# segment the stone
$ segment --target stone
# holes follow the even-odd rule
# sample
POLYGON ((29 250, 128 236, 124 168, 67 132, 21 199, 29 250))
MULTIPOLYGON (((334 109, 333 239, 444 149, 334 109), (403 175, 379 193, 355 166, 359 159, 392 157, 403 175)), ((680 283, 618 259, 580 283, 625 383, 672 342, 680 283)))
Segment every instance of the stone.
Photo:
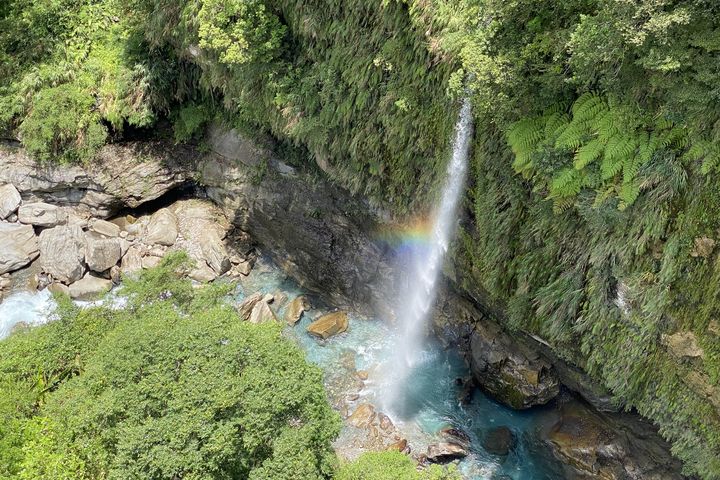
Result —
POLYGON ((249 318, 249 322, 255 324, 278 321, 274 313, 265 299, 263 299, 256 303, 253 308, 249 318))
POLYGON ((102 278, 94 276, 88 272, 82 279, 71 284, 69 288, 70 297, 77 300, 93 300, 110 291, 112 287, 112 281, 102 278))
POLYGON ((249 320, 251 314, 255 306, 258 302, 262 301, 262 294, 256 293, 251 295, 242 301, 236 308, 241 319, 241 320, 245 321, 249 320))
POLYGON ((379 421, 379 425, 381 429, 386 431, 392 429, 394 426, 391 419, 386 415, 383 413, 379 413, 378 415, 379 421))
POLYGON ((440 435, 449 442, 458 444, 463 446, 469 449, 471 443, 471 439, 469 435, 464 431, 458 428, 454 427, 446 427, 440 430, 440 435))
POLYGON ((20 206, 18 210, 18 220, 22 223, 42 227, 52 227, 66 223, 68 219, 67 213, 58 206, 52 205, 45 203, 40 202, 36 203, 27 203, 20 206))
POLYGON ((685 331, 683 332, 678 332, 671 335, 662 334, 661 338, 661 342, 669 350, 671 354, 678 358, 688 357, 689 358, 704 358, 704 350, 699 346, 697 338, 693 332, 689 331, 685 331))
POLYGON ((110 270, 110 278, 114 285, 118 285, 121 283, 122 279, 122 274, 121 269, 118 265, 114 265, 110 270))
POLYGON ((166 208, 163 208, 154 213, 151 217, 145 233, 144 242, 149 245, 158 245, 171 246, 175 244, 178 236, 178 221, 176 215, 166 208))
POLYGON ((389 445, 386 449, 388 451, 407 452, 408 450, 408 443, 406 439, 402 439, 389 445))
POLYGON ((691 256, 696 258, 699 257, 705 258, 709 257, 712 253, 714 249, 716 243, 714 239, 704 236, 702 237, 694 238, 694 244, 693 248, 690 253, 691 256))
POLYGON ((191 271, 188 276, 193 280, 202 283, 208 283, 213 281, 217 278, 217 274, 210 267, 205 264, 201 264, 196 268, 191 271))
POLYGON ((245 260, 237 264, 235 268, 235 271, 244 276, 248 276, 251 272, 253 267, 253 263, 249 260, 245 260))
POLYGON ((120 236, 121 228, 117 225, 108 221, 97 219, 95 219, 89 222, 89 228, 91 231, 107 237, 116 237, 120 236))
POLYGON ((151 269, 156 267, 160 265, 162 258, 157 256, 149 255, 151 256, 146 256, 142 257, 141 264, 143 269, 151 269))
POLYGON ((489 322, 477 322, 472 333, 470 345, 471 367, 477 385, 497 400, 515 409, 523 409, 545 404, 557 396, 560 390, 559 381, 552 365, 536 353, 525 350, 498 326, 489 322))
POLYGON ((122 254, 122 246, 119 238, 115 237, 109 238, 94 232, 85 232, 86 247, 85 254, 85 260, 89 269, 96 272, 103 272, 114 266, 121 260, 122 254))
POLYGON ((6 184, 1 186, 0 187, 0 220, 6 219, 17 210, 21 203, 21 196, 13 184, 6 184))
POLYGON ((50 292, 54 294, 61 294, 69 296, 70 294, 70 290, 68 286, 58 282, 54 282, 47 287, 50 292))
POLYGON ((366 403, 362 403, 364 404, 359 405, 353 413, 348 419, 348 423, 356 427, 361 428, 365 428, 370 426, 375 419, 377 414, 373 405, 366 403))
POLYGON ((192 199, 178 201, 168 208, 176 215, 178 225, 179 237, 176 247, 185 250, 191 258, 195 260, 198 265, 204 264, 211 268, 217 276, 222 275, 229 271, 232 265, 224 241, 229 225, 222 212, 218 207, 205 200, 192 199))
POLYGON ((125 274, 130 274, 142 270, 142 261, 141 248, 135 245, 131 245, 125 254, 122 258, 121 265, 121 271, 125 274))
POLYGON ((506 456, 515 445, 515 437, 512 431, 507 426, 500 426, 492 429, 485 435, 482 441, 482 445, 485 450, 493 455, 506 456))
POLYGON ((461 445, 450 442, 443 442, 429 445, 426 454, 428 461, 434 463, 447 463, 457 459, 463 458, 468 455, 468 450, 461 445))
POLYGON ((301 319, 304 312, 310 309, 310 305, 309 302, 305 296, 298 296, 290 302, 285 312, 284 319, 289 325, 294 325, 301 319))
POLYGON ((85 272, 85 238, 82 230, 78 225, 73 226, 59 226, 44 230, 40 234, 39 239, 40 257, 39 261, 42 270, 52 276, 54 280, 67 284, 80 280, 85 272))
POLYGON ((356 372, 357 377, 361 380, 366 381, 369 377, 369 372, 365 370, 361 370, 356 372))
POLYGON ((37 258, 39 254, 39 245, 32 226, 0 222, 0 274, 11 272, 25 267, 37 258))
POLYGON ((344 332, 348 329, 349 323, 348 313, 342 311, 338 311, 323 316, 311 323, 307 328, 308 333, 319 338, 326 339, 330 337, 344 332))

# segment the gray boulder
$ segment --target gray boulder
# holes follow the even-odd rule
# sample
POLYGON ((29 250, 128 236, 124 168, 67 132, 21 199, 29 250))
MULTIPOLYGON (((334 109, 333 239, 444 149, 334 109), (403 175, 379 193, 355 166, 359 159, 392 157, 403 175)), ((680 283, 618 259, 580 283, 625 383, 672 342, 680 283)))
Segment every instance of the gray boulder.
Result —
POLYGON ((52 227, 66 223, 68 219, 68 215, 64 210, 57 206, 41 202, 35 203, 28 203, 20 206, 18 210, 18 220, 22 223, 42 227, 52 227))
POLYGON ((173 212, 166 208, 163 208, 152 215, 147 227, 144 242, 149 245, 158 245, 171 246, 175 244, 178 234, 178 223, 177 218, 173 212))
POLYGON ((40 265, 43 271, 49 274, 57 281, 68 284, 80 280, 85 272, 85 238, 82 230, 78 225, 72 226, 60 226, 45 230, 39 235, 40 259, 40 265))
POLYGON ((6 223, 0 223, 0 275, 9 272, 17 270, 26 266, 38 257, 39 253, 38 241, 32 226, 6 223))
POLYGON ((15 187, 11 184, 6 184, 1 186, 0 187, 0 220, 5 219, 17 210, 22 201, 19 193, 15 187))
POLYGON ((80 280, 71 284, 69 287, 69 293, 71 298, 78 300, 92 300, 96 299, 105 293, 111 290, 113 281, 91 275, 93 274, 88 273, 80 280))
POLYGON ((121 229, 117 224, 108 221, 97 219, 93 219, 89 225, 89 229, 93 232, 103 235, 107 237, 117 237, 120 235, 121 229))
POLYGON ((122 254, 121 242, 119 238, 108 238, 93 232, 86 232, 85 235, 86 244, 85 259, 89 269, 96 272, 103 272, 114 266, 120 261, 122 254))

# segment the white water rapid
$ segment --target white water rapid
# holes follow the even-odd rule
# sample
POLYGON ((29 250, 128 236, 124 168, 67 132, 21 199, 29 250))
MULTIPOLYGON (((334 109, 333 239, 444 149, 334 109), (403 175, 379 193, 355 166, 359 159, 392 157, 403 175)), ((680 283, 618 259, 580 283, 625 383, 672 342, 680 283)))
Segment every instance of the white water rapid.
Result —
POLYGON ((458 204, 462 196, 465 183, 472 130, 472 117, 470 101, 466 99, 463 103, 456 126, 451 160, 448 164, 445 182, 440 200, 432 218, 433 223, 427 248, 414 251, 410 260, 406 265, 404 275, 407 280, 399 299, 397 314, 400 343, 396 345, 390 370, 391 378, 386 380, 386 391, 383 399, 388 411, 396 412, 402 401, 403 392, 412 370, 423 358, 424 335, 428 318, 436 296, 436 289, 443 265, 443 261, 456 230, 458 204))

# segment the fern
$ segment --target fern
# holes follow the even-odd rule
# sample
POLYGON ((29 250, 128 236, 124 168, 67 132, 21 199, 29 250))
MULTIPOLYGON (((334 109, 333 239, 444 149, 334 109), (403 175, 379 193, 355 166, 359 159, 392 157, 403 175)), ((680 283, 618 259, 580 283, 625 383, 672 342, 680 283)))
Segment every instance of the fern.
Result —
POLYGON ((577 170, 581 170, 599 158, 603 151, 604 147, 603 143, 599 140, 595 139, 580 147, 577 151, 574 158, 574 166, 577 170))

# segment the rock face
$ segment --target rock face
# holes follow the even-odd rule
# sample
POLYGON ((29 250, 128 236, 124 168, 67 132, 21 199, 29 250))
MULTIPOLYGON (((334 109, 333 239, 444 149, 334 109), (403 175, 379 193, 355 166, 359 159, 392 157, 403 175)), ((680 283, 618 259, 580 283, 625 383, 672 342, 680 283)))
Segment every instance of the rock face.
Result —
POLYGON ((313 322, 307 327, 307 331, 312 335, 324 339, 326 339, 332 336, 346 331, 349 325, 349 319, 346 312, 336 312, 322 316, 313 322))
POLYGON ((147 226, 144 242, 149 245, 159 245, 170 246, 174 245, 178 235, 178 224, 177 217, 168 208, 163 208, 152 215, 147 226))
POLYGON ((104 272, 114 266, 120 261, 122 254, 121 242, 119 238, 108 238, 93 232, 85 232, 86 248, 85 259, 89 269, 96 272, 104 272))
POLYGON ((249 322, 254 324, 278 321, 274 313, 270 307, 267 301, 263 299, 257 302, 256 302, 252 310, 249 318, 249 322))
POLYGON ((93 300, 110 291, 112 287, 112 282, 113 281, 94 276, 88 273, 80 280, 71 284, 69 287, 69 294, 73 299, 80 300, 93 300))
POLYGON ((21 223, 44 227, 51 227, 67 223, 68 218, 67 213, 57 206, 45 203, 39 202, 37 203, 30 203, 21 205, 18 210, 18 218, 21 223))
POLYGON ((501 426, 492 429, 487 433, 483 439, 482 444, 483 448, 490 453, 496 455, 503 456, 507 455, 514 446, 515 442, 515 437, 511 430, 505 426, 501 426))
MULTIPOLYGON (((270 158, 268 171, 262 181, 258 182, 255 169, 248 167, 258 160, 257 148, 234 148, 232 152, 245 152, 243 158, 238 161, 222 156, 224 149, 218 148, 219 153, 210 154, 199 163, 199 177, 209 197, 222 208, 237 228, 247 233, 290 275, 299 281, 304 288, 318 293, 335 306, 349 306, 368 313, 372 304, 392 304, 392 293, 387 286, 387 279, 393 278, 390 257, 384 248, 373 240, 370 235, 375 223, 368 206, 358 207, 362 202, 329 183, 303 178, 302 174, 287 171, 265 151, 263 155, 270 158)), ((238 142, 245 142, 241 137, 238 142)))
POLYGON ((26 266, 38 257, 39 253, 38 241, 32 226, 6 223, 0 222, 0 275, 17 270, 26 266))
POLYGON ((516 343, 496 325, 478 323, 471 337, 471 365, 473 373, 479 385, 499 401, 515 409, 524 409, 536 405, 542 405, 553 399, 559 392, 559 383, 551 365, 538 355, 531 352, 522 351, 516 343))
POLYGON ((310 309, 310 304, 305 296, 298 296, 289 304, 286 310, 284 317, 285 320, 288 324, 293 325, 297 323, 301 318, 304 312, 310 309))
POLYGON ((55 280, 68 284, 81 279, 85 271, 84 261, 85 257, 85 241, 82 229, 76 226, 60 226, 42 231, 39 237, 40 258, 39 262, 43 271, 51 275, 55 280))
POLYGON ((587 478, 613 480, 678 480, 683 478, 679 473, 679 462, 668 455, 666 451, 667 445, 652 433, 652 427, 638 424, 638 419, 619 416, 615 419, 605 418, 600 414, 595 413, 579 402, 573 401, 562 405, 557 422, 543 433, 544 441, 554 456, 564 464, 567 478, 587 478))
POLYGON ((16 211, 21 203, 21 196, 15 187, 11 184, 6 184, 4 185, 0 185, 0 220, 3 220, 16 211))

